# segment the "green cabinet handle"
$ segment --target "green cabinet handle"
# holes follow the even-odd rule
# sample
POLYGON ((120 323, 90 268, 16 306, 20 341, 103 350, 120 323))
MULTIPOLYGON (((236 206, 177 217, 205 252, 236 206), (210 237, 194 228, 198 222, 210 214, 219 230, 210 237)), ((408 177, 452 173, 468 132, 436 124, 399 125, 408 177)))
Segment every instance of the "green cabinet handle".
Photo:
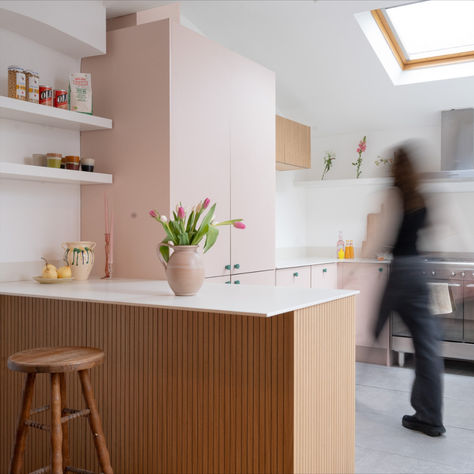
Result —
POLYGON ((299 275, 299 273, 298 272, 294 272, 293 275, 293 277, 298 277, 299 275))
POLYGON ((233 283, 236 284, 238 284, 236 285, 240 284, 240 280, 237 280, 233 283))
POLYGON ((229 264, 227 265, 225 265, 225 269, 227 270, 231 270, 231 265, 229 264))
POLYGON ((230 279, 229 281, 226 281, 225 284, 231 284, 231 283, 230 279))
POLYGON ((234 265, 234 269, 240 269, 240 263, 239 265, 238 263, 234 265))
POLYGON ((383 268, 381 267, 379 267, 378 271, 381 272, 383 272, 383 268))
POLYGON ((327 272, 327 268, 323 268, 323 273, 326 273, 327 272))

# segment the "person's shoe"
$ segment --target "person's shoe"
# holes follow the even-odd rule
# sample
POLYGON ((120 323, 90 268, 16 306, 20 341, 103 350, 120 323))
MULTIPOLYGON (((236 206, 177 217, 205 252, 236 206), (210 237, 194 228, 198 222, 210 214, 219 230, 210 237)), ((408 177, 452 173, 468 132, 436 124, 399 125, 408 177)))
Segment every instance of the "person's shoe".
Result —
POLYGON ((446 430, 443 425, 438 426, 429 424, 421 421, 415 416, 405 415, 402 419, 402 425, 406 428, 417 431, 419 431, 429 436, 435 437, 441 435, 446 432, 446 430))

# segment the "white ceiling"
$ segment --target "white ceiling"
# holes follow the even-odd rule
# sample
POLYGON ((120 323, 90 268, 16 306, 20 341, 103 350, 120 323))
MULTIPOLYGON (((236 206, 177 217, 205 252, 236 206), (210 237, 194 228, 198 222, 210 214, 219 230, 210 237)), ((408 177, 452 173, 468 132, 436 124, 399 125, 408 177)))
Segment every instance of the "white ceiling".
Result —
MULTIPOLYGON (((354 13, 406 2, 374 0, 337 0, 275 1, 195 0, 180 2, 182 14, 208 37, 276 72, 278 111, 288 117, 311 125, 316 135, 324 135, 357 132, 363 133, 378 130, 436 125, 440 124, 440 111, 453 108, 474 107, 474 77, 400 86, 393 85, 354 18, 354 13)), ((105 1, 108 18, 168 3, 164 1, 105 1)))

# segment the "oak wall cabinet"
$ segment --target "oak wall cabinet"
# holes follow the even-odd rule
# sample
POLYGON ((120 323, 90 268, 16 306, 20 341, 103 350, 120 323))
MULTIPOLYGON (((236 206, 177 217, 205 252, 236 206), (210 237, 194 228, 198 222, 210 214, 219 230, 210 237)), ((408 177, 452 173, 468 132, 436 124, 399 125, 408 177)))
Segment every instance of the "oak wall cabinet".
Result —
POLYGON ((280 116, 276 114, 276 170, 289 170, 311 168, 311 128, 307 126, 280 116))
MULTIPOLYGON (((97 241, 99 251, 104 238, 103 199, 106 191, 114 212, 114 276, 136 278, 164 278, 164 271, 156 256, 156 247, 164 235, 162 228, 147 215, 152 207, 167 216, 179 201, 188 208, 207 197, 217 204, 216 215, 218 221, 242 217, 248 227, 244 230, 222 227, 216 244, 204 257, 207 277, 270 270, 275 267, 275 74, 267 69, 172 21, 164 20, 114 30, 107 33, 107 55, 83 59, 82 70, 91 73, 94 80, 94 113, 114 117, 114 129, 82 135, 81 151, 84 156, 94 156, 102 171, 114 173, 114 184, 108 187, 98 186, 93 190, 83 190, 81 194, 82 239, 97 241)), ((104 252, 96 251, 96 272, 103 268, 104 252)))

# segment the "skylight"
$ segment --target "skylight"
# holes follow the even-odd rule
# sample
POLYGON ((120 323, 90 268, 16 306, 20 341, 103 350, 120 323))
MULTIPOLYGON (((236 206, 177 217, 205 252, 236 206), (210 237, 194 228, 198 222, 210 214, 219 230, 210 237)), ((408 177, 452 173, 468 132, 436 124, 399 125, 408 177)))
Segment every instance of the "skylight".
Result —
POLYGON ((474 14, 474 1, 466 0, 427 0, 394 7, 371 11, 373 15, 400 65, 404 69, 440 64, 448 62, 474 60, 474 30, 473 26, 474 14))

